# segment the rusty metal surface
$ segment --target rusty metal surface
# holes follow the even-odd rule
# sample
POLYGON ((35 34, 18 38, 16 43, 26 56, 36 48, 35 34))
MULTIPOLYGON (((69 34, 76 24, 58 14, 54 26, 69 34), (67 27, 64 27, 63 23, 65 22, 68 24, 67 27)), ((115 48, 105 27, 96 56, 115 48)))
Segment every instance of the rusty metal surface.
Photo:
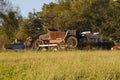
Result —
POLYGON ((58 43, 62 41, 63 41, 62 32, 60 31, 52 31, 48 30, 49 37, 50 41, 50 43, 58 43))
POLYGON ((52 31, 48 30, 48 32, 50 40, 58 40, 64 38, 62 36, 62 32, 60 31, 52 31))

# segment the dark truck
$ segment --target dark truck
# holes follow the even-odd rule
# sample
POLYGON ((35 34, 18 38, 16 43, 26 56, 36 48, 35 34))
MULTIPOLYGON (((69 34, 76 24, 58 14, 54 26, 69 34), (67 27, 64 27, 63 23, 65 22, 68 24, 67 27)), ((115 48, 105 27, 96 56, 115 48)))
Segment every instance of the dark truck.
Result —
POLYGON ((87 31, 83 32, 80 34, 81 36, 79 39, 78 43, 80 44, 78 44, 79 48, 87 48, 85 47, 92 49, 90 48, 101 49, 106 49, 110 50, 112 46, 113 47, 114 46, 114 42, 105 37, 100 37, 102 36, 98 33, 100 32, 93 33, 90 31, 87 31))

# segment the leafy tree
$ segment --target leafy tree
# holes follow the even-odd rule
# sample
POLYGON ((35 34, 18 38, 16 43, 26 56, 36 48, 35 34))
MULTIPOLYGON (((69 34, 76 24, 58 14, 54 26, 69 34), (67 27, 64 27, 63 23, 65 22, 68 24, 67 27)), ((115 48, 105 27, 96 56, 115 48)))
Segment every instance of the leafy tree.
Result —
POLYGON ((22 20, 19 22, 19 26, 20 26, 18 30, 18 32, 16 36, 18 38, 20 38, 24 40, 29 36, 33 37, 34 38, 38 38, 38 36, 44 32, 41 19, 38 17, 38 12, 34 13, 32 13, 30 12, 27 19, 22 20))
POLYGON ((16 8, 13 8, 13 6, 9 1, 5 0, 0 0, 1 1, 0 5, 1 3, 0 8, 1 6, 0 14, 0 18, 2 21, 2 23, 1 22, 0 24, 2 24, 0 29, 0 40, 1 38, 3 42, 1 43, 8 43, 12 41, 15 37, 17 31, 19 27, 19 23, 18 22, 21 17, 20 14, 18 14, 17 10, 20 10, 18 8, 14 9, 16 8))

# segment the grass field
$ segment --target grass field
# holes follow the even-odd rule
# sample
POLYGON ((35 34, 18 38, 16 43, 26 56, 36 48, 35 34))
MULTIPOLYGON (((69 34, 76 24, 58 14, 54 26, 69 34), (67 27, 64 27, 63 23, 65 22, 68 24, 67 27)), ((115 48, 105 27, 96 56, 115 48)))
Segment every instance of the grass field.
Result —
POLYGON ((0 80, 120 80, 120 51, 82 51, 79 50, 75 51, 62 51, 52 52, 30 51, 14 51, 0 52, 0 80))

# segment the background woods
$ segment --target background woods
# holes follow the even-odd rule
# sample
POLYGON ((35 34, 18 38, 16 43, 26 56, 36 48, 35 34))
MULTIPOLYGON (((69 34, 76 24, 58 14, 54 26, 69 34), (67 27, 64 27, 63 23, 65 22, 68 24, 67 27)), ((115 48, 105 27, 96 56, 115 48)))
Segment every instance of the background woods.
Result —
POLYGON ((34 38, 38 37, 40 34, 44 33, 44 29, 45 30, 48 28, 56 28, 60 30, 70 29, 74 29, 77 28, 81 31, 89 31, 98 32, 102 33, 102 35, 114 40, 116 42, 120 35, 120 4, 118 3, 113 2, 113 0, 59 0, 55 3, 52 2, 48 4, 44 4, 42 8, 42 11, 38 12, 30 12, 28 17, 26 18, 21 17, 19 8, 18 7, 14 8, 14 7, 9 1, 3 2, 4 1, 2 0, 1 1, 0 5, 5 6, 0 9, 0 20, 2 25, 0 25, 0 38, 4 43, 12 41, 15 38, 20 38, 24 40, 26 37, 31 36, 34 38), (12 7, 10 7, 7 6, 11 6, 12 7), (2 2, 4 3, 3 5, 2 2))

